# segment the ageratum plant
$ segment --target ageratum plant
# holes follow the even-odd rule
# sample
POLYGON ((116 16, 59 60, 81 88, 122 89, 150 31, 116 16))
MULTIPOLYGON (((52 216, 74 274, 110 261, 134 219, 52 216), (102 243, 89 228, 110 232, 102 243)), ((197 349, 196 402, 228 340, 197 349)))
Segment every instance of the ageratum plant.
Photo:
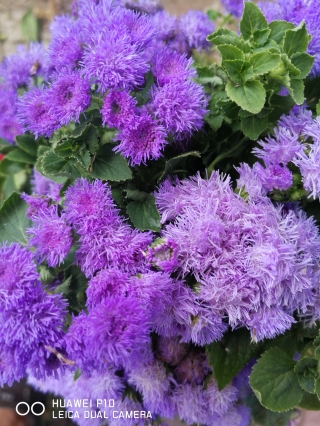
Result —
POLYGON ((288 425, 299 415, 300 408, 320 410, 320 242, 319 227, 320 165, 319 77, 320 39, 317 0, 254 4, 224 1, 224 5, 236 18, 241 16, 239 33, 228 28, 239 21, 211 10, 206 14, 193 10, 178 18, 167 14, 156 1, 79 0, 73 3, 72 14, 54 18, 51 27, 52 39, 47 49, 36 42, 5 59, 0 67, 0 151, 5 157, 0 164, 1 207, 0 212, 0 385, 10 384, 25 377, 37 388, 71 401, 91 398, 90 417, 85 416, 86 407, 65 407, 78 425, 165 425, 166 419, 177 416, 187 425, 219 426, 288 425), (114 406, 100 404, 99 400, 115 400, 114 406))

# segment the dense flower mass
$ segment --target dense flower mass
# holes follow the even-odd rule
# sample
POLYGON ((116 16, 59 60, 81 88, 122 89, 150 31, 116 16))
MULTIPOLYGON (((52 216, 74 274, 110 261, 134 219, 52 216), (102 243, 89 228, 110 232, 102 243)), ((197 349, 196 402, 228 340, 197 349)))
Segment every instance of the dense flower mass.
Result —
POLYGON ((163 10, 158 0, 73 0, 71 14, 55 17, 50 26, 51 38, 47 50, 41 43, 31 43, 30 48, 20 47, 0 65, 0 153, 6 156, 0 158, 0 386, 26 377, 34 387, 72 401, 90 400, 90 407, 66 405, 67 414, 80 426, 117 426, 167 426, 164 419, 180 418, 188 426, 238 426, 284 424, 290 420, 293 402, 282 391, 292 386, 296 404, 305 405, 308 391, 316 401, 320 344, 320 245, 318 200, 320 196, 320 95, 316 85, 319 65, 318 0, 263 2, 266 19, 253 2, 223 0, 224 9, 241 19, 239 33, 223 26, 240 22, 211 9, 206 13, 192 10, 176 17, 163 10), (274 18, 283 20, 268 24, 274 18))
POLYGON ((253 150, 256 156, 262 159, 265 164, 265 168, 258 163, 254 164, 252 171, 248 174, 248 168, 244 178, 244 168, 239 168, 241 184, 246 187, 251 186, 249 180, 255 179, 261 191, 270 191, 274 189, 283 190, 289 189, 293 184, 293 180, 292 165, 298 166, 300 177, 295 170, 295 176, 302 180, 303 187, 307 192, 309 197, 320 198, 320 188, 319 184, 320 180, 319 156, 320 148, 320 122, 319 118, 313 119, 311 112, 303 108, 296 108, 291 111, 289 115, 283 115, 278 122, 278 126, 274 129, 274 135, 267 137, 265 141, 259 141, 259 147, 253 150))
MULTIPOLYGON (((191 270, 199 283, 197 294, 198 303, 206 306, 198 312, 199 321, 204 315, 208 335, 218 326, 216 316, 228 315, 229 322, 233 327, 243 325, 249 328, 254 339, 270 338, 285 331, 294 321, 293 313, 297 310, 303 315, 309 316, 311 307, 316 305, 319 292, 318 279, 320 238, 315 224, 298 209, 288 210, 274 207, 262 193, 252 202, 235 195, 230 186, 230 178, 222 178, 214 172, 209 180, 203 180, 199 176, 181 182, 168 180, 161 185, 156 195, 156 201, 164 223, 171 221, 164 227, 163 236, 177 243, 177 269, 184 278, 191 270)), ((212 335, 202 341, 213 340, 212 335)), ((251 194, 250 188, 245 186, 245 190, 251 194)))

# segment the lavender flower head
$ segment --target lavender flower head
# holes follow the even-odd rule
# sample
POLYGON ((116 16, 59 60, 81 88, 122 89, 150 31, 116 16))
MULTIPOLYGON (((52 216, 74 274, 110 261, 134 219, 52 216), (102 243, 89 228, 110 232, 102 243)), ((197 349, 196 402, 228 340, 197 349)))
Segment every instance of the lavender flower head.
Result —
POLYGON ((115 149, 116 152, 120 152, 123 156, 128 158, 131 165, 136 165, 145 164, 147 160, 158 159, 162 154, 161 152, 166 143, 167 145, 165 127, 157 123, 148 113, 144 108, 135 118, 135 122, 128 126, 118 133, 117 137, 120 141, 120 143, 115 149))
POLYGON ((179 23, 182 30, 185 34, 189 45, 191 49, 205 50, 209 48, 210 44, 206 39, 207 36, 213 32, 215 27, 213 23, 206 14, 201 11, 190 10, 185 14, 180 17, 180 21, 179 23))
POLYGON ((98 92, 103 93, 109 88, 130 89, 141 86, 144 82, 144 76, 150 68, 142 54, 137 48, 135 44, 132 44, 129 36, 125 33, 120 33, 120 29, 108 32, 108 39, 102 34, 97 34, 93 35, 91 40, 85 51, 83 59, 83 73, 86 78, 90 79, 98 84, 98 92))
POLYGON ((51 104, 50 112, 56 121, 57 121, 62 125, 68 125, 70 121, 79 121, 80 114, 90 105, 90 86, 88 81, 82 77, 80 73, 76 71, 73 71, 69 68, 63 68, 58 74, 56 73, 52 75, 53 81, 47 93, 47 102, 51 104))
POLYGON ((18 115, 20 122, 23 126, 25 131, 29 131, 35 134, 36 138, 40 135, 50 137, 55 130, 59 127, 59 122, 55 119, 50 112, 51 105, 48 101, 48 89, 33 88, 30 91, 25 93, 20 99, 18 105, 18 115))
POLYGON ((125 91, 117 91, 111 90, 105 97, 103 106, 101 112, 104 126, 105 124, 112 128, 113 127, 120 129, 126 128, 126 125, 130 126, 134 126, 136 105, 136 100, 131 96, 129 92, 125 91))
POLYGON ((203 118, 206 113, 207 102, 203 87, 191 81, 186 81, 178 83, 174 81, 157 88, 153 88, 151 92, 153 107, 155 111, 155 115, 168 131, 174 134, 185 134, 190 135, 193 131, 198 130, 203 126, 203 118))
POLYGON ((106 360, 105 362, 111 362, 118 366, 134 362, 135 353, 138 354, 140 347, 149 341, 149 336, 148 315, 145 309, 140 306, 137 300, 118 296, 105 298, 99 305, 92 309, 88 317, 86 345, 97 359, 106 360))
POLYGON ((150 233, 144 233, 131 229, 120 216, 114 204, 109 187, 100 181, 96 181, 91 184, 84 179, 78 179, 74 186, 70 186, 66 192, 65 213, 66 220, 74 227, 79 236, 79 248, 77 249, 76 256, 78 262, 86 276, 91 278, 99 269, 115 268, 134 273, 145 269, 143 253, 148 245, 151 241, 151 237, 150 233))
POLYGON ((35 247, 35 256, 38 262, 42 263, 45 259, 50 267, 54 267, 62 263, 64 259, 67 255, 72 245, 73 241, 71 231, 71 227, 68 225, 63 217, 58 215, 58 208, 55 204, 45 209, 41 209, 37 215, 33 215, 32 219, 35 225, 27 230, 27 234, 32 236, 29 240, 29 245, 35 247))
POLYGON ((148 263, 159 269, 170 273, 174 271, 177 265, 177 258, 176 260, 177 252, 177 247, 174 241, 167 239, 156 239, 148 249, 146 255, 146 259, 148 263))
POLYGON ((42 175, 34 169, 33 168, 31 182, 32 190, 34 194, 43 195, 50 197, 53 201, 59 201, 60 199, 60 189, 61 191, 63 185, 62 184, 58 184, 49 179, 42 175))
POLYGON ((171 50, 167 48, 159 51, 154 55, 153 62, 152 71, 155 77, 158 86, 163 86, 168 83, 175 81, 180 82, 190 79, 194 78, 197 76, 195 68, 192 68, 193 61, 191 57, 188 59, 186 55, 182 55, 177 52, 171 50))
MULTIPOLYGON (((319 257, 314 250, 320 245, 320 238, 317 230, 300 211, 283 211, 274 207, 261 191, 252 203, 251 198, 245 200, 233 193, 229 185, 229 179, 224 180, 215 173, 206 181, 197 176, 189 180, 171 182, 171 189, 168 183, 163 184, 156 195, 156 202, 163 219, 172 221, 164 227, 163 236, 172 240, 177 244, 177 270, 183 277, 192 271, 199 284, 196 297, 201 304, 201 309, 194 315, 196 322, 187 326, 184 333, 195 342, 202 345, 219 337, 219 319, 227 313, 231 326, 246 325, 258 340, 278 334, 289 328, 294 320, 292 315, 295 310, 306 316, 316 302, 319 257), (303 234, 302 227, 310 229, 310 244, 306 245, 306 240, 301 238, 303 234), (306 281, 301 266, 301 261, 308 269, 306 281), (297 246, 302 258, 297 259, 297 246), (266 312, 266 317, 258 315, 261 311, 266 312)), ((220 328, 220 335, 224 330, 220 328)))

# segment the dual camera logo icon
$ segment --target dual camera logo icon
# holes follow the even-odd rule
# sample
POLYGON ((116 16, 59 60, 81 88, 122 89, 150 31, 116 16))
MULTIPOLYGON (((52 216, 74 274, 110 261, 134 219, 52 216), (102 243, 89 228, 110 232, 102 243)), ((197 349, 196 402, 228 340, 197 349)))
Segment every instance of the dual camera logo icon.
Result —
MULTIPOLYGON (((16 405, 16 413, 21 416, 25 416, 26 415, 30 412, 36 416, 41 416, 45 411, 45 406, 43 403, 39 402, 34 402, 31 406, 27 403, 25 402, 21 402, 16 405), (39 405, 42 407, 42 412, 40 413, 35 411, 35 406, 36 406, 39 405), (24 408, 21 407, 25 406, 24 407, 24 408)), ((38 408, 37 411, 40 411, 41 409, 38 408)))

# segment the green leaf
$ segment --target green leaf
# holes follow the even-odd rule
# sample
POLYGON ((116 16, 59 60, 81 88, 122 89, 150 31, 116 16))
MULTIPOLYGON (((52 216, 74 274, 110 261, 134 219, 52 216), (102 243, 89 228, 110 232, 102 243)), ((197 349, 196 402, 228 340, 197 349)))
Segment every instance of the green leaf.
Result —
POLYGON ((293 408, 298 405, 302 397, 303 392, 298 381, 297 376, 294 372, 295 361, 283 351, 278 348, 271 348, 263 354, 254 367, 250 379, 250 384, 255 394, 263 406, 273 411, 281 412, 293 408))
POLYGON ((56 276, 53 269, 43 265, 40 265, 39 269, 40 277, 41 281, 45 284, 48 284, 52 282, 56 277, 56 276))
POLYGON ((273 40, 279 45, 282 41, 287 31, 291 29, 294 29, 295 25, 291 23, 283 20, 274 20, 276 21, 272 21, 269 25, 270 30, 271 28, 271 32, 269 38, 273 40))
POLYGON ((279 54, 273 52, 269 50, 266 50, 252 55, 249 59, 250 62, 252 66, 253 72, 254 74, 258 75, 262 75, 267 73, 274 68, 279 65, 281 59, 279 54))
POLYGON ((233 101, 243 109, 255 114, 261 111, 265 103, 266 95, 265 89, 260 81, 252 80, 248 81, 242 85, 236 87, 227 82, 226 89, 227 93, 231 100, 233 101))
POLYGON ((250 360, 257 350, 258 346, 250 343, 250 333, 245 328, 241 328, 234 331, 228 331, 219 342, 214 342, 206 346, 206 353, 208 357, 209 364, 213 370, 213 374, 218 386, 219 390, 223 389, 250 360))
POLYGON ((42 158, 41 165, 42 170, 44 175, 48 177, 56 175, 66 176, 67 177, 76 178, 81 177, 81 173, 76 166, 77 160, 73 158, 63 158, 59 157, 56 153, 50 150, 45 153, 42 158))
POLYGON ((255 425, 264 426, 288 426, 290 420, 294 418, 295 411, 290 411, 279 413, 271 411, 263 407, 259 402, 255 395, 252 392, 245 400, 246 405, 248 405, 251 410, 252 417, 255 425))
POLYGON ((60 158, 68 158, 72 156, 74 151, 73 145, 71 140, 69 138, 68 140, 64 140, 57 144, 56 149, 55 147, 54 151, 60 158))
POLYGON ((244 61, 245 60, 245 56, 243 52, 241 50, 234 46, 230 45, 220 45, 219 44, 218 49, 222 57, 222 59, 223 61, 228 60, 240 60, 244 61))
POLYGON ((155 232, 159 231, 161 227, 160 222, 160 217, 159 213, 155 204, 155 197, 152 195, 148 195, 144 201, 145 202, 135 201, 128 204, 127 208, 127 212, 134 226, 141 231, 150 230, 155 232))
POLYGON ((5 154, 6 154, 11 151, 16 149, 16 146, 8 143, 7 141, 2 138, 0 138, 0 153, 5 154))
POLYGON ((319 400, 320 398, 320 377, 318 377, 315 382, 315 392, 319 400))
POLYGON ((27 135, 20 135, 16 137, 16 141, 18 146, 24 151, 33 157, 37 157, 38 146, 33 136, 31 135, 25 134, 27 135))
POLYGON ((230 79, 235 83, 243 83, 245 82, 249 79, 253 77, 253 73, 251 64, 249 62, 240 60, 227 60, 222 62, 222 65, 225 69, 230 79))
POLYGON ((300 70, 300 77, 303 78, 307 77, 310 72, 311 69, 314 61, 314 57, 306 53, 296 53, 298 54, 294 54, 291 58, 292 63, 296 68, 300 70))
POLYGON ((119 154, 115 153, 113 150, 113 145, 109 144, 105 144, 99 149, 92 167, 93 169, 92 174, 91 172, 92 177, 97 178, 104 180, 117 181, 121 181, 133 178, 131 172, 126 160, 119 154))
POLYGON ((56 287, 55 286, 54 293, 57 294, 61 294, 66 297, 70 291, 71 280, 71 276, 69 276, 64 282, 56 287))
POLYGON ((252 140, 257 140, 259 136, 268 126, 268 117, 259 118, 253 115, 248 117, 244 118, 241 119, 241 128, 243 133, 252 140))
POLYGON ((266 43, 271 32, 271 31, 268 27, 267 29, 255 31, 253 37, 254 43, 258 46, 262 46, 266 43))
POLYGON ((23 16, 21 22, 21 29, 24 40, 28 42, 33 41, 38 41, 39 39, 39 24, 38 20, 33 13, 31 9, 29 9, 23 16))
POLYGON ((197 67, 197 78, 195 79, 198 83, 203 85, 206 84, 211 84, 214 86, 222 85, 223 84, 223 80, 218 76, 216 74, 214 69, 207 67, 197 67))
POLYGON ((71 284, 70 282, 69 291, 67 297, 69 303, 69 307, 73 310, 77 312, 81 312, 85 307, 86 297, 85 292, 88 286, 88 282, 85 276, 82 272, 78 266, 72 265, 66 269, 65 274, 65 280, 71 279, 71 284))
POLYGON ((74 374, 74 381, 75 381, 81 376, 82 372, 80 368, 78 368, 74 374))
POLYGON ((224 28, 219 27, 213 34, 208 36, 207 40, 214 44, 218 46, 220 45, 227 44, 235 46, 240 49, 243 53, 249 53, 250 51, 250 46, 242 40, 236 32, 225 28, 224 28))
POLYGON ((0 241, 9 243, 13 242, 17 242, 26 245, 27 241, 25 231, 28 226, 30 226, 30 221, 27 217, 26 214, 28 206, 26 202, 22 199, 18 193, 14 192, 10 196, 3 204, 0 210, 0 241))
POLYGON ((317 411, 319 411, 320 409, 320 402, 316 394, 311 394, 307 392, 304 392, 301 400, 299 403, 298 407, 306 410, 317 411))
POLYGON ((224 118, 224 116, 222 115, 212 116, 211 114, 207 114, 204 118, 204 119, 210 126, 213 130, 218 130, 221 126, 223 122, 224 118))
POLYGON ((253 3, 249 2, 245 2, 244 7, 244 11, 240 23, 240 30, 242 35, 244 39, 248 39, 253 36, 256 31, 260 31, 268 28, 267 21, 260 9, 253 3))
POLYGON ((188 152, 172 158, 166 161, 164 170, 160 177, 159 176, 158 182, 162 180, 168 176, 169 175, 174 173, 176 167, 189 157, 196 157, 201 158, 200 152, 196 151, 191 151, 189 152, 188 152))
POLYGON ((297 350, 297 345, 300 338, 300 332, 298 327, 298 329, 294 326, 293 326, 283 334, 279 335, 272 339, 268 339, 264 340, 263 345, 264 350, 267 350, 273 347, 276 347, 286 352, 292 359, 297 350))
POLYGON ((25 151, 17 147, 16 148, 16 149, 10 152, 6 155, 7 160, 10 160, 14 162, 18 162, 28 164, 34 164, 36 161, 37 160, 35 156, 31 155, 25 151))
POLYGON ((295 366, 294 370, 297 375, 300 386, 306 391, 310 393, 315 393, 315 378, 317 371, 317 366, 318 362, 314 358, 308 357, 304 357, 299 360, 295 366))
POLYGON ((92 154, 96 153, 99 147, 99 136, 96 127, 91 124, 90 124, 85 135, 85 142, 87 146, 90 153, 92 154))
POLYGON ((298 79, 291 79, 290 82, 290 88, 288 88, 290 94, 298 105, 299 105, 303 104, 304 100, 304 85, 302 80, 298 79))
POLYGON ((297 53, 305 52, 311 39, 311 37, 308 33, 304 22, 301 22, 298 26, 293 29, 289 30, 285 33, 284 42, 284 52, 290 57, 297 53))

